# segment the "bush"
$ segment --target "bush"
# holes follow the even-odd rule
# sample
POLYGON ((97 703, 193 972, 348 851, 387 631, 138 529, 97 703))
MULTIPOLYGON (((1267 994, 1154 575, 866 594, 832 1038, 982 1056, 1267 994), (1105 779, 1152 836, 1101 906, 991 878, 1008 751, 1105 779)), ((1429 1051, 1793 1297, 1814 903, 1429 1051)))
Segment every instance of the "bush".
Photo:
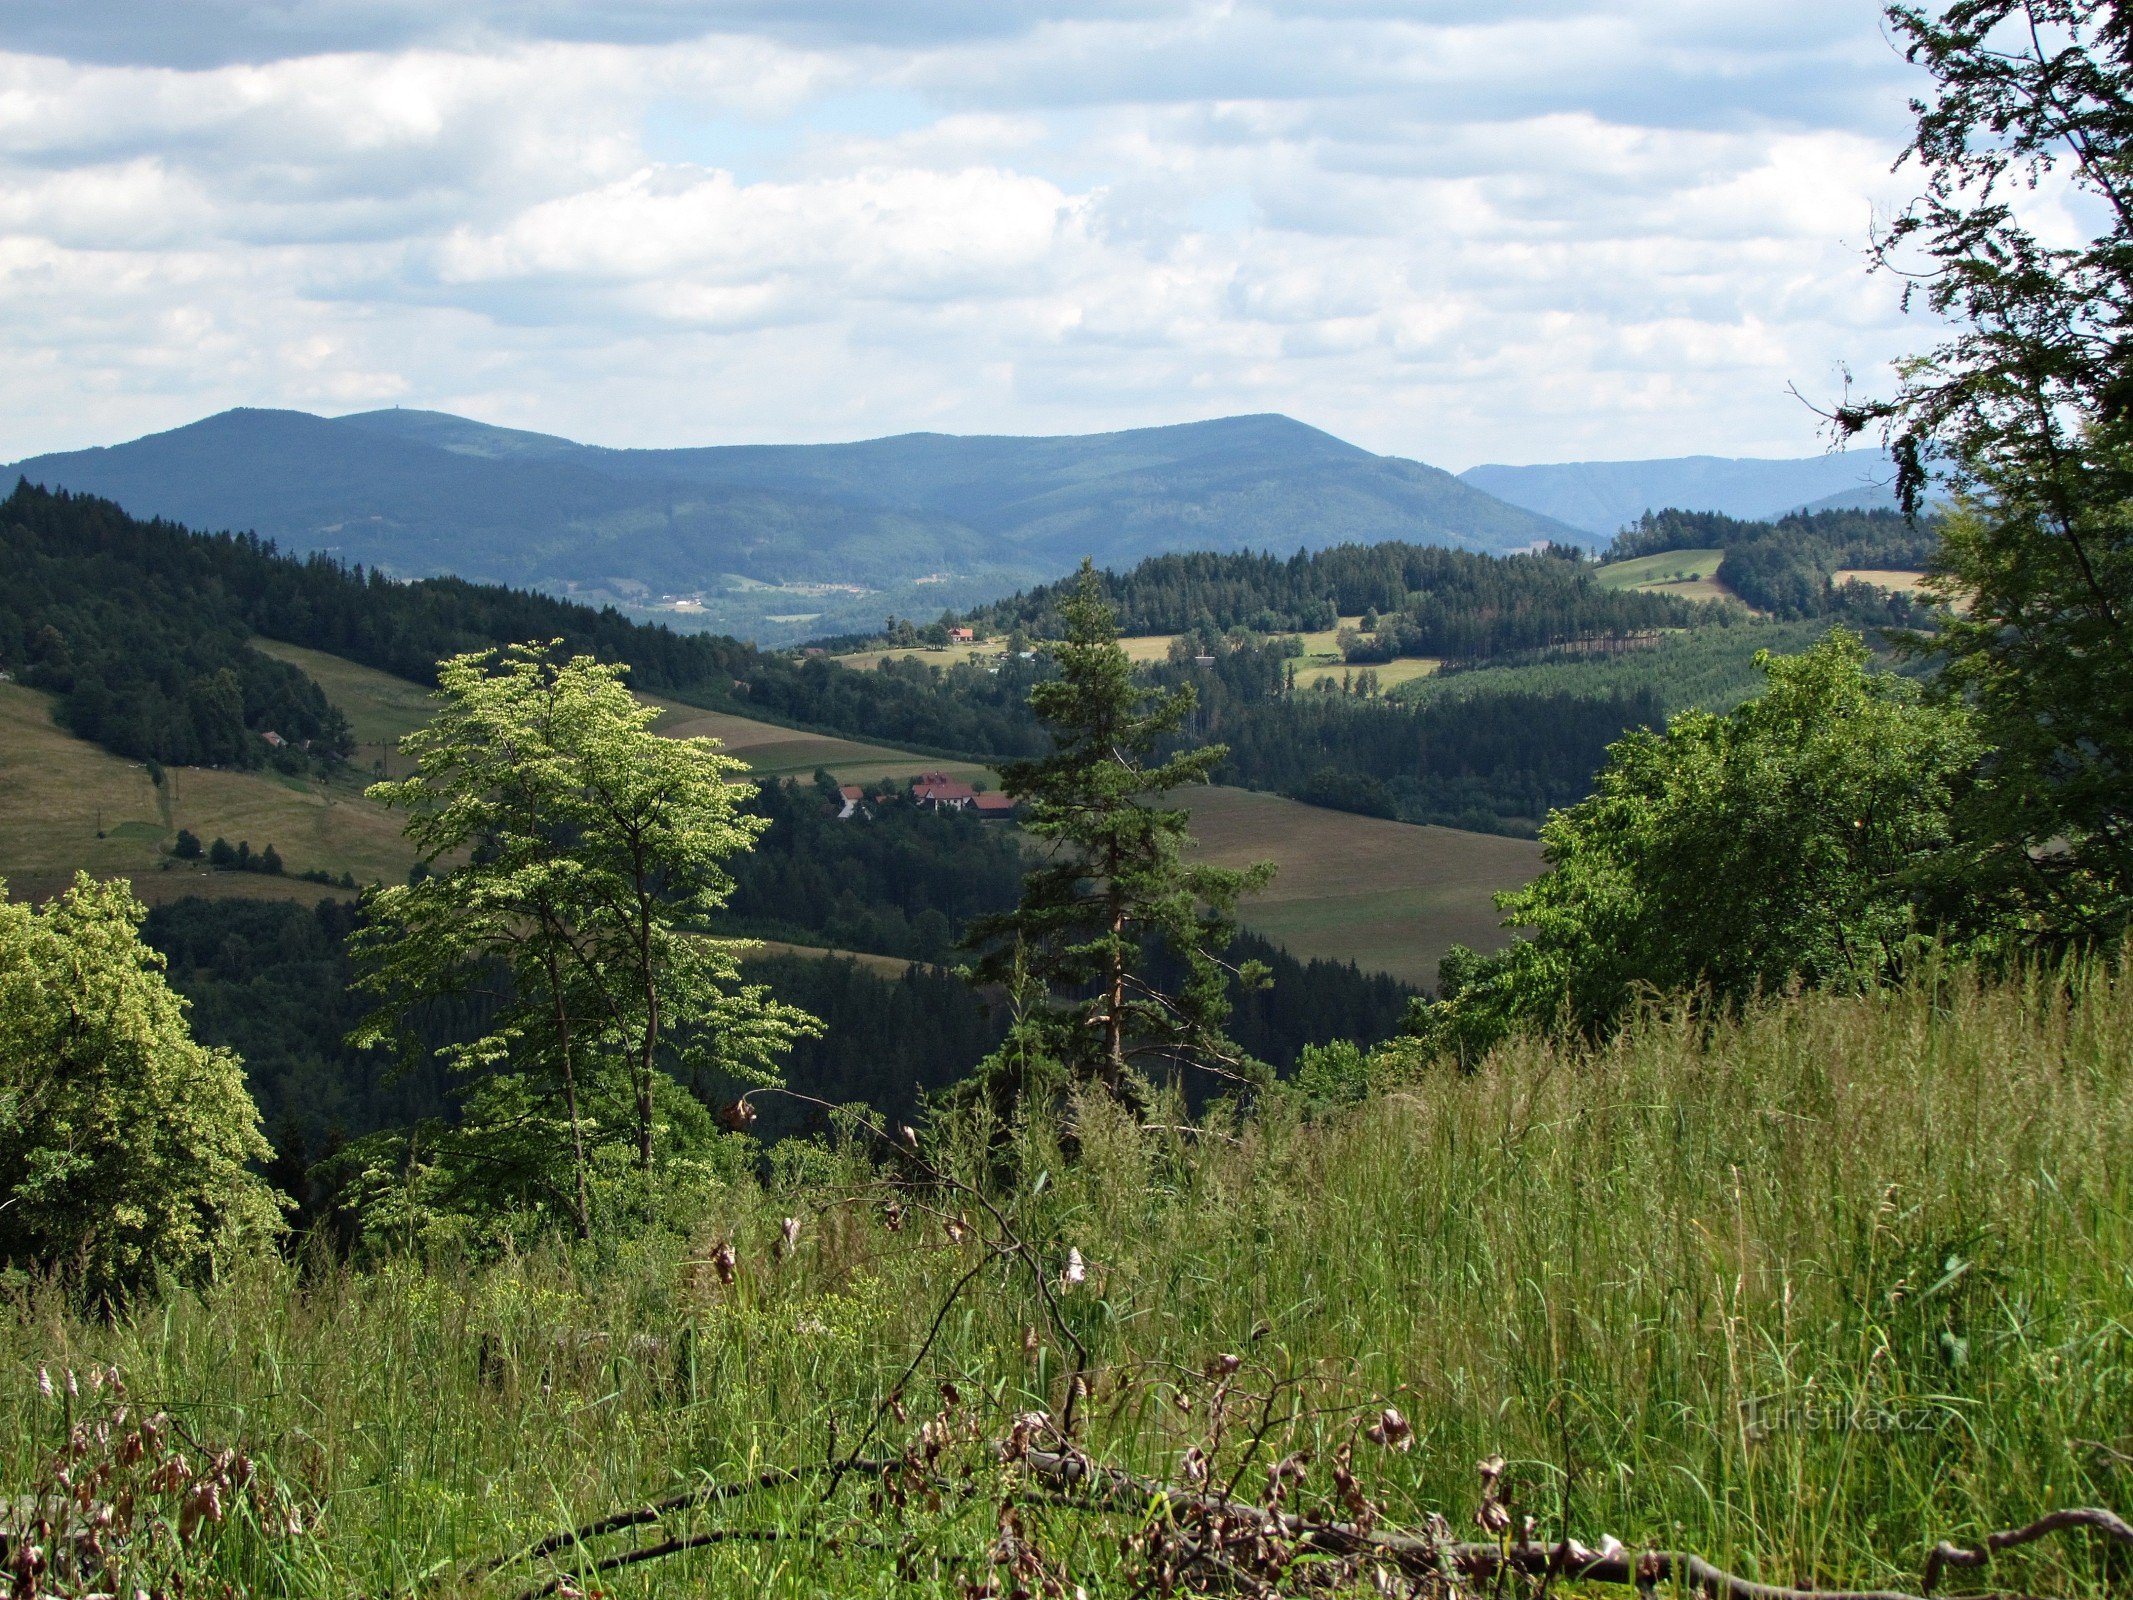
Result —
POLYGON ((180 828, 177 833, 172 850, 173 855, 181 859, 193 860, 201 857, 203 850, 199 837, 188 830, 180 828))
POLYGON ((0 1267, 57 1274, 95 1299, 121 1295, 165 1273, 190 1273, 239 1241, 263 1239, 281 1226, 275 1201, 246 1165, 270 1156, 236 1058, 193 1041, 182 1001, 163 980, 162 958, 136 937, 145 910, 121 879, 101 884, 80 873, 69 890, 41 908, 0 903, 0 1192, 0 1267))

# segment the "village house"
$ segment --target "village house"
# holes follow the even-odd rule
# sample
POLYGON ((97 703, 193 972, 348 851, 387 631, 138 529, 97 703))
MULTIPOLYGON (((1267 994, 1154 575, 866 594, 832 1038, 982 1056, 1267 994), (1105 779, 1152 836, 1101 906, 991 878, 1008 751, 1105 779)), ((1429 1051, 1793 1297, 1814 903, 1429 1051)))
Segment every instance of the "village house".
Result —
POLYGON ((976 637, 974 628, 965 626, 958 626, 948 629, 948 637, 951 643, 958 644, 966 644, 975 642, 976 637))
POLYGON ((857 815, 871 815, 864 806, 864 791, 862 786, 848 784, 838 787, 842 802, 841 808, 837 814, 839 820, 848 820, 857 815))
POLYGON ((921 775, 913 784, 913 798, 919 805, 938 810, 963 810, 973 805, 980 797, 970 785, 950 778, 944 773, 934 772, 921 775))

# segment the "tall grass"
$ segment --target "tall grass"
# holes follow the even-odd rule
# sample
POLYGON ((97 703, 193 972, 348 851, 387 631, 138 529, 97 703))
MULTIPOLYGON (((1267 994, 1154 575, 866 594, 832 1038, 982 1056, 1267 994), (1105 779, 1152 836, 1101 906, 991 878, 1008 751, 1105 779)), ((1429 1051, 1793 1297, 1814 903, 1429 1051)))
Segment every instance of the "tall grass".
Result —
MULTIPOLYGON (((1913 1584, 1925 1547, 2072 1504, 2133 1505, 2133 989, 2086 971, 1991 985, 1944 973, 1875 998, 1800 997, 1713 1032, 1654 1016, 1595 1053, 1528 1042, 1469 1077, 1430 1076, 1321 1117, 1284 1102, 1223 1138, 1151 1133, 1098 1105, 1077 1114, 1071 1162, 1030 1134, 1026 1183, 1001 1202, 1049 1252, 1075 1246, 1091 1265, 1065 1312, 1107 1373, 1159 1373, 1235 1350, 1276 1371, 1319 1371, 1359 1402, 1394 1396, 1417 1422, 1417 1448, 1371 1464, 1393 1516, 1471 1515, 1477 1457, 1503 1452, 1517 1496, 1551 1529, 1694 1549, 1747 1574, 1796 1582, 1913 1584)), ((651 1238, 483 1264, 403 1263, 362 1271, 259 1264, 100 1323, 33 1296, 0 1323, 0 1489, 23 1486, 58 1436, 64 1399, 39 1394, 35 1369, 111 1361, 199 1435, 244 1442, 272 1473, 324 1508, 314 1539, 294 1554, 230 1541, 231 1574, 253 1587, 339 1593, 523 1588, 546 1568, 462 1581, 461 1565, 537 1534, 711 1476, 814 1461, 855 1438, 919 1345, 951 1280, 975 1261, 922 1212, 890 1232, 857 1158, 822 1154, 779 1183, 730 1189, 688 1242, 651 1238), (770 1248, 784 1214, 806 1217, 799 1250, 781 1265, 770 1248), (711 1248, 731 1237, 741 1266, 731 1287, 711 1267, 711 1248)), ((1063 1358, 1030 1282, 1003 1267, 954 1305, 911 1393, 950 1376, 990 1415, 1061 1402, 1063 1358)), ((606 1593, 952 1593, 963 1573, 910 1577, 866 1550, 780 1543, 722 1547, 601 1580, 606 1593)), ((809 1486, 720 1514, 733 1525, 880 1534, 915 1516, 935 1547, 983 1556, 991 1506, 894 1511, 809 1486)), ((1194 1422, 1130 1377, 1100 1381, 1088 1416, 1097 1453, 1167 1477, 1194 1422)), ((2080 1597, 2112 1590, 2106 1555, 2070 1541, 2000 1558, 1999 1586, 2080 1597)), ((1116 1559, 1108 1540, 1059 1525, 1077 1575, 1100 1593, 1116 1559)))

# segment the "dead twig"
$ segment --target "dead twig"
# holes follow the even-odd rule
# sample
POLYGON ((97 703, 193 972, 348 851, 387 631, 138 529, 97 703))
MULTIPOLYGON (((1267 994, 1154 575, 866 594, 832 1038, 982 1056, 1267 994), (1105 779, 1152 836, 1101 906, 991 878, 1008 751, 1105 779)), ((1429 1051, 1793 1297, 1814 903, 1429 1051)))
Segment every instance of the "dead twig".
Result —
POLYGON ((1980 1545, 1965 1547, 1941 1540, 1929 1555, 1922 1581, 1929 1594, 1935 1588, 1942 1573, 1949 1568, 1975 1568, 1986 1564, 1995 1553, 2074 1528, 2088 1528, 2118 1543, 2133 1547, 2133 1527, 2111 1510, 2099 1508, 2069 1508, 2054 1511, 2022 1527, 1990 1533, 1980 1545))
MULTIPOLYGON (((1096 1463, 1078 1452, 1030 1448, 1019 1457, 1035 1480, 1055 1493, 1080 1500, 1095 1509, 1146 1516, 1155 1513, 1254 1522, 1303 1551, 1371 1558, 1422 1579, 1452 1571, 1471 1580, 1487 1581, 1515 1575, 1639 1587, 1675 1583, 1710 1600, 1927 1600, 1944 1566, 1980 1566, 1994 1552, 2075 1527, 2090 1527, 2117 1541, 2133 1544, 2133 1527, 2105 1509, 2076 1509, 2057 1512, 2024 1527, 1990 1535, 1982 1546, 1966 1550, 1942 1542, 1929 1559, 1920 1595, 1904 1591, 1829 1589, 1764 1583, 1731 1573, 1692 1553, 1661 1550, 1594 1552, 1573 1541, 1456 1542, 1394 1530, 1365 1529, 1349 1523, 1313 1520, 1220 1495, 1188 1490, 1096 1463)), ((1984 1597, 1949 1597, 1953 1600, 1988 1600, 1984 1597)))

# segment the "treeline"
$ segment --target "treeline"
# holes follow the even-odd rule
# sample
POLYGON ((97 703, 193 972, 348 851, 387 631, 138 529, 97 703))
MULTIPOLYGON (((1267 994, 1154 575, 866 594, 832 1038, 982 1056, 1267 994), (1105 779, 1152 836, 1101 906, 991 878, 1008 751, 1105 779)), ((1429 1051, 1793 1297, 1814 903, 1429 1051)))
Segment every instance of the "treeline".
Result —
POLYGON ((1716 577, 1745 602, 1782 619, 1841 615, 1864 624, 1920 626, 1923 612, 1907 595, 1890 595, 1861 583, 1836 583, 1833 574, 1849 568, 1922 570, 1933 558, 1940 542, 1937 518, 1910 519, 1893 510, 1841 510, 1791 514, 1774 522, 1747 521, 1716 513, 1670 509, 1645 515, 1619 535, 1607 554, 1612 561, 1687 549, 1721 549, 1725 553, 1716 577))
POLYGON ((346 757, 353 745, 345 720, 316 685, 297 669, 249 648, 243 612, 207 565, 186 558, 189 535, 139 524, 108 502, 21 488, 0 507, 0 670, 58 696, 57 718, 69 731, 131 759, 167 764, 257 767, 272 760, 295 771, 314 759, 329 763, 346 757))
MULTIPOLYGON (((304 1175, 348 1141, 384 1129, 457 1114, 456 1086, 438 1063, 424 1055, 410 1062, 346 1043, 371 1002, 354 988, 347 943, 362 917, 355 903, 328 899, 312 908, 278 901, 187 898, 153 908, 142 930, 143 940, 166 957, 170 984, 190 1001, 192 1032, 202 1043, 234 1049, 244 1060, 248 1086, 277 1152, 274 1176, 282 1188, 317 1211, 326 1204, 304 1175)), ((897 977, 852 960, 766 953, 745 962, 744 977, 822 1019, 822 1036, 799 1041, 782 1070, 786 1083, 801 1095, 834 1103, 862 1103, 900 1119, 916 1115, 921 1097, 959 1082, 1000 1040, 1006 1026, 1003 1008, 942 965, 917 962, 897 977)), ((1276 975, 1273 988, 1236 995, 1235 1037, 1252 1053, 1283 1072, 1293 1067, 1304 1047, 1343 1038, 1379 1041, 1397 1033, 1415 991, 1391 977, 1328 961, 1303 962, 1248 933, 1233 946, 1233 959, 1266 961, 1276 975)), ((478 1030, 497 1004, 494 994, 469 994, 455 1004, 430 1006, 421 1035, 431 1051, 478 1030)), ((763 1096, 761 1133, 767 1138, 822 1125, 819 1112, 789 1098, 763 1096)), ((707 1103, 729 1098, 735 1086, 707 1080, 690 1085, 707 1103)))
MULTIPOLYGON (((1352 661, 1386 661, 1402 654, 1472 657, 1693 624, 1707 609, 1676 597, 1601 588, 1578 552, 1564 547, 1507 558, 1398 542, 1300 553, 1285 560, 1271 555, 1198 553, 1154 557, 1121 574, 1106 574, 1106 591, 1128 636, 1242 628, 1261 633, 1328 629, 1343 615, 1372 616, 1376 632, 1347 650, 1352 661)), ((1055 636, 1070 580, 1061 580, 955 619, 989 632, 1055 636)))

